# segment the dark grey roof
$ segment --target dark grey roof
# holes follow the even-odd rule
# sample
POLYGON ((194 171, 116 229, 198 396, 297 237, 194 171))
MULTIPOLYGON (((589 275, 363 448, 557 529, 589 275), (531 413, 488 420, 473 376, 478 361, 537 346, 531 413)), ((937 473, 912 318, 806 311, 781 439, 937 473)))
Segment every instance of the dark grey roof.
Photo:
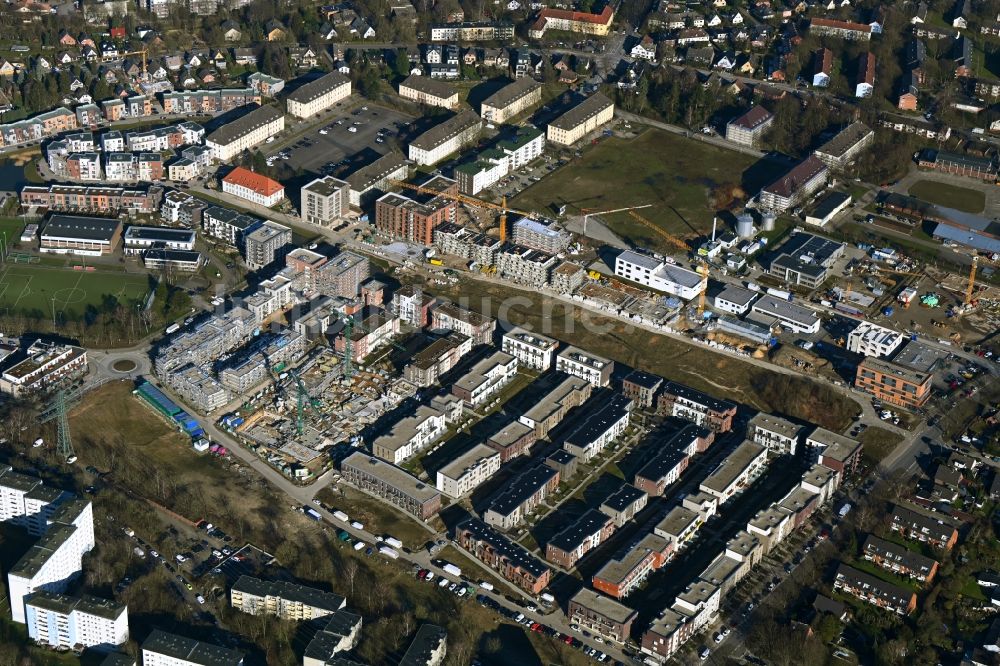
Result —
POLYGON ((44 226, 41 234, 42 238, 48 237, 69 238, 98 241, 110 241, 121 226, 121 222, 116 219, 61 215, 52 215, 44 226))
POLYGON ((447 633, 443 628, 432 624, 423 624, 420 628, 400 662, 398 666, 426 666, 432 655, 442 641, 446 641, 447 633))
POLYGON ((282 117, 282 113, 272 106, 261 106, 217 129, 205 138, 206 142, 210 142, 222 145, 226 145, 247 134, 257 128, 270 123, 282 117))
POLYGON ((333 90, 345 84, 350 84, 350 79, 338 71, 334 71, 326 74, 317 79, 302 85, 288 95, 287 100, 305 104, 312 102, 333 90))
POLYGON ((155 629, 142 644, 142 649, 151 651, 178 659, 185 660, 199 666, 242 666, 244 653, 155 629))

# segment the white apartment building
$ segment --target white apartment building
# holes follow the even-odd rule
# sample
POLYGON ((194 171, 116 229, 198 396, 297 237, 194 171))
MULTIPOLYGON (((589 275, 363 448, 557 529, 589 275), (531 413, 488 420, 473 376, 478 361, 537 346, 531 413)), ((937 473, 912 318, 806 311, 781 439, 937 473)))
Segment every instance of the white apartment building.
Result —
POLYGON ((249 576, 243 575, 233 585, 230 592, 231 607, 252 615, 271 615, 287 621, 307 621, 331 615, 346 606, 346 600, 342 596, 297 584, 284 581, 267 581, 249 576))
POLYGON ((73 597, 40 591, 25 597, 26 623, 29 637, 37 643, 56 649, 68 650, 81 648, 111 649, 127 642, 129 635, 127 606, 118 602, 91 597, 73 597))
POLYGON ((766 468, 767 460, 767 449, 763 446, 750 441, 744 441, 726 458, 715 469, 698 487, 701 491, 718 498, 720 506, 747 488, 766 468))
POLYGON ((27 358, 9 367, 0 374, 0 391, 18 397, 44 390, 62 381, 70 379, 86 372, 88 363, 86 350, 81 347, 36 341, 26 351, 27 358))
POLYGON ((242 666, 244 657, 242 652, 195 640, 155 629, 142 644, 142 666, 242 666))
POLYGON ((261 174, 256 173, 243 167, 237 167, 228 173, 222 180, 222 191, 262 206, 270 208, 281 202, 285 198, 284 187, 278 182, 261 174))
POLYGON ((318 178, 304 185, 301 190, 301 215, 302 222, 327 226, 342 219, 350 212, 350 184, 331 176, 327 176, 322 178, 318 178))
POLYGON ((262 106, 219 128, 205 138, 205 145, 212 150, 212 158, 217 161, 226 163, 230 162, 243 151, 251 149, 284 130, 285 126, 284 115, 274 107, 262 106))
POLYGON ((605 387, 609 385, 614 364, 611 360, 591 353, 571 345, 557 355, 556 360, 556 369, 567 374, 580 378, 597 387, 605 387))
POLYGON ((460 165, 453 170, 461 193, 471 195, 475 195, 483 190, 492 186, 508 174, 508 161, 505 155, 499 151, 489 150, 482 153, 477 161, 460 165))
POLYGON ((481 117, 488 122, 498 124, 503 123, 541 101, 542 85, 529 77, 522 77, 505 86, 484 100, 481 105, 481 117))
POLYGON ((518 360, 509 354, 502 352, 496 352, 489 357, 479 362, 464 376, 455 382, 452 387, 452 394, 460 398, 470 407, 475 407, 481 404, 498 392, 517 374, 518 360))
POLYGON ((849 351, 873 357, 888 357, 903 344, 904 336, 897 331, 866 321, 861 321, 858 326, 849 333, 846 346, 849 351))
POLYGON ((49 515, 45 531, 39 539, 7 574, 12 618, 15 622, 25 623, 24 597, 40 590, 58 593, 64 592, 70 581, 82 572, 82 556, 94 547, 93 515, 91 502, 78 499, 70 499, 61 502, 49 515))
POLYGON ((564 145, 571 145, 612 120, 614 116, 614 103, 601 93, 595 93, 568 111, 547 126, 547 138, 549 142, 564 145))
POLYGON ((442 81, 419 75, 413 74, 399 84, 399 93, 401 97, 425 105, 452 109, 457 107, 459 102, 458 92, 448 84, 442 81))
MULTIPOLYGON (((85 181, 91 181, 102 180, 102 170, 100 156, 96 153, 76 153, 68 157, 67 161, 75 161, 78 172, 75 176, 78 180, 85 181)), ((109 176, 107 179, 112 180, 109 176)))
POLYGON ((449 119, 426 131, 411 142, 408 148, 408 158, 419 165, 430 165, 440 161, 475 140, 482 128, 483 124, 482 119, 471 111, 467 110, 461 112, 449 119))
POLYGON ((696 272, 684 268, 676 264, 663 261, 627 249, 617 256, 615 263, 615 275, 658 291, 674 295, 689 302, 706 289, 706 280, 696 272))
POLYGON ((557 340, 517 327, 502 335, 502 351, 516 358, 521 365, 534 370, 545 371, 551 367, 559 344, 557 340))
POLYGON ((501 457, 499 452, 484 444, 477 445, 437 471, 437 477, 436 486, 439 491, 453 498, 459 498, 471 493, 474 489, 487 480, 500 469, 501 457))
POLYGON ((351 96, 351 80, 339 71, 334 71, 303 85, 288 95, 287 100, 287 110, 289 114, 299 118, 309 118, 332 106, 341 100, 351 96))
POLYGON ((764 413, 758 413, 748 422, 747 433, 748 439, 767 448, 769 452, 778 455, 795 455, 800 440, 803 434, 803 427, 783 418, 764 413))
POLYGON ((447 430, 447 417, 445 413, 426 405, 421 405, 413 415, 402 419, 393 424, 389 432, 372 441, 372 452, 377 457, 395 464, 399 464, 441 437, 447 430))
POLYGON ((758 293, 745 288, 729 285, 724 290, 714 297, 713 305, 715 309, 735 315, 742 315, 748 312, 754 300, 758 297, 758 293))
POLYGON ((543 154, 545 145, 545 133, 537 128, 527 125, 518 128, 515 134, 511 137, 498 141, 495 147, 506 155, 508 164, 508 170, 512 171, 526 165, 543 154))

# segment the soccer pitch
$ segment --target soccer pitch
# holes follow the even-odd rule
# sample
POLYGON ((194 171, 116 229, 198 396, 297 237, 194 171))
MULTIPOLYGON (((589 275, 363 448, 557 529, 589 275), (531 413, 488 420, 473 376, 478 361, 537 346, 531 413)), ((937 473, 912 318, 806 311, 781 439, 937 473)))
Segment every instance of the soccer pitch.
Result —
POLYGON ((0 267, 0 310, 11 313, 41 312, 45 316, 62 315, 69 319, 76 319, 82 317, 88 304, 100 309, 106 295, 114 296, 119 302, 140 301, 149 293, 150 287, 148 275, 78 270, 23 263, 7 262, 0 267))

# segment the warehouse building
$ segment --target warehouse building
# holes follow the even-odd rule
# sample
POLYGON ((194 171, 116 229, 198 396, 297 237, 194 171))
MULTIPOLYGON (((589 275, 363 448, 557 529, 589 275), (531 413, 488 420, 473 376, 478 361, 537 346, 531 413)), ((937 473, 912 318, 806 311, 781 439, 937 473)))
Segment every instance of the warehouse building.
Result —
POLYGON ((412 74, 399 84, 399 93, 401 97, 424 105, 452 109, 458 106, 459 100, 458 92, 447 83, 424 76, 412 74))
POLYGON ((612 120, 614 116, 614 103, 601 93, 595 93, 550 123, 547 128, 547 141, 558 144, 568 146, 575 143, 612 120))
POLYGON ((343 461, 341 467, 345 480, 360 489, 379 497, 400 509, 422 520, 427 520, 438 513, 441 507, 441 496, 439 492, 413 477, 401 469, 360 451, 355 451, 343 461))
POLYGON ((326 74, 315 80, 304 84, 289 94, 286 101, 288 114, 300 118, 309 118, 331 107, 337 102, 350 96, 351 92, 351 80, 337 70, 326 74))
POLYGON ((842 211, 848 208, 852 201, 852 197, 848 194, 840 192, 829 192, 818 201, 811 211, 807 213, 805 219, 806 223, 819 227, 824 227, 838 215, 842 211))
POLYGON ((409 159, 419 165, 431 165, 436 163, 474 141, 478 136, 483 124, 482 120, 471 111, 465 110, 421 134, 410 143, 408 155, 409 159))
POLYGON ((219 128, 205 138, 205 145, 211 149, 213 159, 219 162, 229 163, 243 151, 251 149, 284 130, 285 126, 284 115, 275 108, 268 106, 261 106, 219 128))
POLYGON ((487 123, 501 124, 541 102, 542 85, 529 77, 522 77, 505 86, 484 100, 481 105, 481 116, 487 123))
POLYGON ((55 214, 46 221, 42 228, 39 249, 42 253, 67 254, 90 256, 101 256, 113 252, 118 246, 122 232, 122 223, 116 219, 75 216, 55 214))

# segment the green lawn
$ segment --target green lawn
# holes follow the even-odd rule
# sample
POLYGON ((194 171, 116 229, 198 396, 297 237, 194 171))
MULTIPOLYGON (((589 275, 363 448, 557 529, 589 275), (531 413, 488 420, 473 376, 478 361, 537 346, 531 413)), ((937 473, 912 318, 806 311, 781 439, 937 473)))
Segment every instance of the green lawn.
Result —
MULTIPOLYGON (((718 210, 728 208, 733 199, 744 200, 777 174, 771 163, 762 163, 749 156, 651 128, 633 139, 607 138, 594 147, 581 146, 582 156, 521 193, 512 203, 514 207, 552 214, 557 206, 566 205, 568 214, 578 215, 582 209, 602 210, 646 204, 653 206, 636 212, 668 232, 684 239, 710 233, 713 218, 718 210)), ((626 213, 620 213, 603 217, 615 232, 628 238, 640 245, 672 251, 676 250, 626 213)))
POLYGON ((2 217, 0 220, 0 235, 6 239, 6 244, 12 244, 17 243, 25 224, 20 218, 12 217, 2 217))
POLYGON ((55 268, 39 264, 15 263, 9 261, 0 268, 0 309, 25 312, 39 311, 50 318, 54 310, 71 318, 82 316, 87 305, 100 306, 105 295, 113 295, 121 301, 141 301, 149 291, 149 280, 147 275, 116 272, 75 270, 71 268, 55 268))
POLYGON ((985 194, 980 191, 951 185, 935 181, 921 180, 913 184, 908 191, 910 195, 935 204, 975 214, 982 213, 986 204, 985 194))
POLYGON ((875 465, 879 464, 886 456, 890 454, 903 439, 901 435, 876 426, 867 429, 861 435, 860 440, 863 446, 863 457, 868 464, 875 465))

